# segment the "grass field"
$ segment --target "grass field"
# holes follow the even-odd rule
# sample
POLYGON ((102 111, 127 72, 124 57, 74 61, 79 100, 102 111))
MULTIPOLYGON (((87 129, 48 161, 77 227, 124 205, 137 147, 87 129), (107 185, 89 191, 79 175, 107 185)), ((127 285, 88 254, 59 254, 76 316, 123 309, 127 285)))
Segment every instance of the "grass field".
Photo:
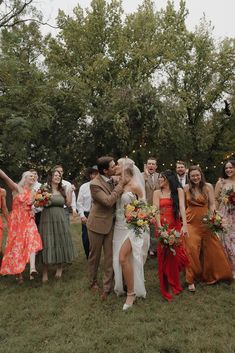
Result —
POLYGON ((63 278, 59 281, 53 278, 55 269, 51 269, 49 283, 42 285, 40 278, 32 283, 27 278, 29 272, 25 272, 25 283, 19 286, 13 277, 4 277, 0 279, 0 316, 1 320, 0 331, 0 353, 86 353, 90 352, 99 353, 235 353, 235 338, 234 283, 230 285, 223 283, 211 286, 202 285, 197 287, 195 295, 185 291, 171 303, 164 301, 160 295, 158 282, 156 278, 156 259, 148 260, 145 267, 146 277, 147 298, 144 300, 138 299, 130 312, 122 312, 123 298, 118 298, 112 293, 106 302, 102 302, 99 296, 88 291, 87 264, 81 242, 80 229, 79 225, 73 224, 71 228, 74 240, 79 253, 77 260, 70 266, 66 267, 63 278))

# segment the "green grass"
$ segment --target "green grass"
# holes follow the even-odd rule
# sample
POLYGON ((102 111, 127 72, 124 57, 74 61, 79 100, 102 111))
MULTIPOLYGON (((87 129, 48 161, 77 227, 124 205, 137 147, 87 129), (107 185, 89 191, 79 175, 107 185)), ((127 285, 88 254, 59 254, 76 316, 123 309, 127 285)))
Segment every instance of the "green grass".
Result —
POLYGON ((70 266, 66 267, 63 278, 59 281, 53 278, 55 269, 51 268, 49 284, 42 285, 39 277, 33 284, 27 278, 29 272, 25 272, 25 284, 18 286, 13 276, 3 277, 0 281, 0 316, 1 320, 0 331, 0 353, 91 353, 231 353, 235 353, 234 324, 234 284, 228 285, 223 283, 212 286, 198 285, 196 295, 185 291, 171 303, 164 301, 160 296, 158 280, 156 278, 156 263, 155 259, 148 260, 145 267, 146 276, 147 298, 144 300, 138 299, 130 312, 122 312, 123 298, 118 298, 112 293, 106 302, 102 302, 99 296, 90 292, 88 288, 87 265, 81 242, 80 229, 79 225, 72 225, 71 228, 76 246, 79 252, 77 260, 70 266))

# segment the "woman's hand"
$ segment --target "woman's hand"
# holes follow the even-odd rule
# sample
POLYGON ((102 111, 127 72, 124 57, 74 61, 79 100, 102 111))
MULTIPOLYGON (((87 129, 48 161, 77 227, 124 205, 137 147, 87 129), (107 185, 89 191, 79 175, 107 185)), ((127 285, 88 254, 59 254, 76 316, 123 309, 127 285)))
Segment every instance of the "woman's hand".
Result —
POLYGON ((181 229, 181 232, 183 236, 189 236, 188 231, 187 225, 183 225, 181 229))

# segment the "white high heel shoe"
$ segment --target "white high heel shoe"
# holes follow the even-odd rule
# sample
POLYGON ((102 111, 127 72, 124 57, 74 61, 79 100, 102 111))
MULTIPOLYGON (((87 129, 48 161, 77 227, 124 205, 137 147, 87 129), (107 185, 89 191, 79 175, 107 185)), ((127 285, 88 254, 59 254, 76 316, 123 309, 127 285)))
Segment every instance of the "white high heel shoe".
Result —
POLYGON ((135 299, 136 299, 135 294, 134 292, 130 293, 127 293, 127 296, 131 297, 135 297, 133 298, 133 302, 129 304, 125 303, 124 303, 123 307, 123 311, 127 311, 128 310, 133 306, 135 299))

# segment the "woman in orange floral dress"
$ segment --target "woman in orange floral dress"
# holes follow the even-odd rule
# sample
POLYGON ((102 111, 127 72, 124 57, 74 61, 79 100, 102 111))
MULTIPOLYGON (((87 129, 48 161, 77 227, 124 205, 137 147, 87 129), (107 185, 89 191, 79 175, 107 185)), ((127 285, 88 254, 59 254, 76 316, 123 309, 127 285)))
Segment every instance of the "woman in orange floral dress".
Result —
POLYGON ((2 256, 2 244, 3 226, 3 221, 1 216, 1 212, 7 221, 8 213, 8 212, 6 204, 6 190, 2 188, 0 188, 0 262, 1 264, 2 256))
POLYGON ((14 197, 12 210, 8 218, 8 236, 4 254, 0 273, 3 275, 17 275, 20 284, 23 280, 22 273, 25 269, 27 263, 30 262, 30 278, 33 279, 33 274, 35 274, 35 253, 42 249, 42 244, 40 236, 37 229, 32 211, 33 198, 32 189, 34 182, 34 175, 30 172, 23 173, 22 179, 19 184, 14 183, 0 168, 0 176, 6 183, 13 192, 14 197))

